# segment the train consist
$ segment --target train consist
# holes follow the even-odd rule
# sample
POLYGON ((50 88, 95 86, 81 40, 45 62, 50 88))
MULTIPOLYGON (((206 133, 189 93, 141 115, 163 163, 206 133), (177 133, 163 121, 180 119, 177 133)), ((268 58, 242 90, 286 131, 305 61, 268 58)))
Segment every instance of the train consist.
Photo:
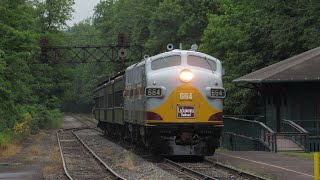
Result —
POLYGON ((147 58, 129 67, 124 71, 113 76, 98 85, 94 93, 95 105, 95 118, 99 121, 98 126, 109 135, 125 138, 133 143, 139 144, 154 153, 162 155, 187 155, 202 156, 213 155, 216 149, 219 145, 219 141, 223 125, 222 115, 223 103, 225 92, 222 81, 222 66, 219 60, 206 54, 194 51, 178 50, 174 50, 163 53, 147 58))

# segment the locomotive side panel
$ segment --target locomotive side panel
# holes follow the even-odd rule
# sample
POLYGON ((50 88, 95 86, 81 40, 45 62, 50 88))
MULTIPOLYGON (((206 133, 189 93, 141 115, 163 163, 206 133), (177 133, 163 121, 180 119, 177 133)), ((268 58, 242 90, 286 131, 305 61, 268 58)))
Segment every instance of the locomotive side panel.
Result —
POLYGON ((139 63, 139 64, 129 67, 126 72, 125 84, 124 99, 124 108, 125 116, 124 120, 129 124, 142 125, 144 124, 145 113, 144 106, 144 99, 145 77, 145 72, 144 63, 139 63))
POLYGON ((131 79, 133 75, 132 70, 128 70, 127 68, 126 73, 125 83, 124 100, 124 121, 127 123, 133 123, 132 112, 133 102, 132 104, 133 93, 133 89, 131 79))
POLYGON ((136 75, 135 90, 134 99, 135 105, 134 103, 135 108, 137 124, 142 125, 144 125, 145 115, 145 108, 144 104, 145 98, 145 91, 144 93, 145 85, 145 71, 144 64, 139 66, 136 69, 136 75))

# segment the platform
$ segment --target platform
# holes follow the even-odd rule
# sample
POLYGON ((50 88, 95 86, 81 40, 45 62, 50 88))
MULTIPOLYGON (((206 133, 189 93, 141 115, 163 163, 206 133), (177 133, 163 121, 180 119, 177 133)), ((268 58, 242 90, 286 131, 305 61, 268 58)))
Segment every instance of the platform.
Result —
POLYGON ((275 153, 259 151, 235 151, 221 150, 217 151, 213 157, 208 157, 208 159, 223 163, 224 164, 229 165, 237 169, 244 170, 252 174, 258 175, 267 179, 282 180, 310 180, 314 179, 314 173, 313 160, 308 160, 300 158, 291 157, 275 153))

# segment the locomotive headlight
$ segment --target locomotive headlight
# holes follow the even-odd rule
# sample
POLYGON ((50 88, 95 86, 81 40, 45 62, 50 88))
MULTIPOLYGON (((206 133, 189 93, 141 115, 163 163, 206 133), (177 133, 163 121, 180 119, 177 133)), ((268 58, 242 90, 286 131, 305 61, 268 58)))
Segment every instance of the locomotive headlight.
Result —
POLYGON ((182 70, 180 73, 179 77, 181 81, 186 82, 190 82, 193 78, 194 77, 193 73, 189 70, 185 69, 186 70, 182 70))

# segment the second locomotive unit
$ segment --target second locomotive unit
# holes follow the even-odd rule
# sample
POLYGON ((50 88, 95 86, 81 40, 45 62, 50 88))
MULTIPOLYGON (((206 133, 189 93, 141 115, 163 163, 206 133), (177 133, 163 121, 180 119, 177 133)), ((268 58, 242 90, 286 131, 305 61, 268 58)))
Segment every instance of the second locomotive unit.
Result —
POLYGON ((99 122, 98 126, 108 134, 126 139, 134 143, 140 144, 155 153, 162 155, 193 155, 200 156, 213 155, 216 149, 219 145, 219 141, 223 125, 222 112, 225 93, 222 81, 222 66, 219 60, 206 54, 194 51, 178 50, 173 50, 168 52, 162 53, 145 59, 140 62, 130 66, 123 72, 109 78, 98 85, 94 96, 96 104, 95 111, 95 117, 99 122))

